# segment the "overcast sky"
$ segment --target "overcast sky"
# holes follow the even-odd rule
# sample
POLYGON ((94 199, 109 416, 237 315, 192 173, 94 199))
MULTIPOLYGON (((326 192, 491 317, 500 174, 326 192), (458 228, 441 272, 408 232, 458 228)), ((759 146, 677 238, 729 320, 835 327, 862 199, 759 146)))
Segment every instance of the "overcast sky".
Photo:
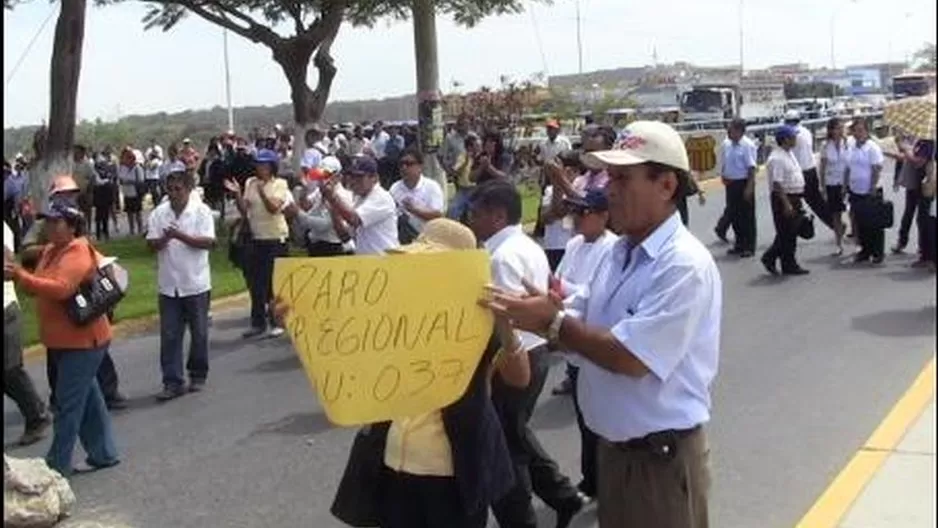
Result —
MULTIPOLYGON (((141 3, 130 2, 119 6, 91 9, 87 20, 78 108, 79 118, 112 120, 122 115, 204 108, 225 104, 222 30, 192 16, 170 32, 144 31, 140 20, 145 10, 141 3)), ((830 65, 830 26, 833 15, 836 59, 838 65, 903 59, 926 41, 935 41, 935 0, 888 1, 884 0, 743 0, 745 64, 749 68, 801 61, 816 65, 830 65)), ((660 62, 686 61, 707 65, 736 64, 739 60, 739 0, 581 0, 584 71, 650 64, 655 49, 660 62)), ((488 20, 472 30, 458 28, 449 20, 438 21, 441 88, 447 91, 455 79, 467 86, 494 85, 503 73, 521 79, 541 70, 553 75, 577 72, 575 0, 557 0, 549 7, 531 2, 527 13, 488 20)), ((4 10, 4 127, 41 122, 48 112, 48 68, 58 4, 35 0, 11 12, 4 10), (13 69, 38 31, 38 38, 17 71, 13 69), (41 32, 42 21, 55 13, 41 32)), ((339 70, 333 86, 332 100, 384 97, 414 92, 415 84, 412 31, 409 23, 382 24, 371 30, 343 26, 333 50, 339 70)), ((232 35, 229 40, 233 105, 277 105, 289 101, 286 82, 267 49, 232 35)))

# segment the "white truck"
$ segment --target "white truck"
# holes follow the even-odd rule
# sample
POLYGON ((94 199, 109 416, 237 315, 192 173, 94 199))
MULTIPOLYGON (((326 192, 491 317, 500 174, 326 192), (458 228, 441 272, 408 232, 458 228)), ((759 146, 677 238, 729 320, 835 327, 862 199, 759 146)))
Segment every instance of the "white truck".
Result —
POLYGON ((700 123, 709 122, 723 126, 725 120, 741 118, 752 124, 776 122, 783 117, 785 109, 785 101, 784 85, 780 83, 728 83, 724 84, 698 84, 681 94, 680 107, 683 121, 689 123, 700 123))

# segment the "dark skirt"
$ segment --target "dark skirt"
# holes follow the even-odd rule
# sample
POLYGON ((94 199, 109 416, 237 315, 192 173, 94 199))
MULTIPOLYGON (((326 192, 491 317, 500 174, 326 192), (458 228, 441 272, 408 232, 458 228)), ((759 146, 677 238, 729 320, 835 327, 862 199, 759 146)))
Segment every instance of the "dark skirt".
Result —
POLYGON ((844 192, 843 185, 827 185, 826 190, 827 202, 830 213, 841 213, 845 211, 846 207, 844 197, 844 192))
POLYGON ((133 214, 134 213, 140 213, 142 209, 142 200, 139 195, 135 197, 124 197, 124 208, 125 212, 133 214))

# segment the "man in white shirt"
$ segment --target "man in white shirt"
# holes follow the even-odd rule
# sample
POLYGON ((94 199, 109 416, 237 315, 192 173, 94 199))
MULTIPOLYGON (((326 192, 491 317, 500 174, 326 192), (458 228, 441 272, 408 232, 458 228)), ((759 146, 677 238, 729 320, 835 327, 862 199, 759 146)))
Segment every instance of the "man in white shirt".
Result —
MULTIPOLYGON (((34 444, 43 438, 52 422, 43 402, 39 396, 31 379, 23 366, 22 331, 22 315, 13 281, 5 276, 3 290, 4 314, 4 363, 3 378, 4 394, 15 402, 25 421, 25 432, 15 443, 21 446, 34 444)), ((4 263, 15 262, 14 247, 14 233, 8 224, 4 222, 3 229, 4 263)))
POLYGON ((340 199, 336 189, 337 180, 333 179, 321 186, 320 191, 330 207, 336 214, 334 221, 340 220, 348 225, 354 232, 355 252, 360 255, 383 254, 388 250, 399 247, 397 220, 397 209, 393 197, 378 184, 378 172, 377 161, 372 157, 364 155, 354 158, 351 169, 347 170, 349 187, 355 197, 354 202, 350 205, 340 199))
POLYGON ((386 146, 391 136, 384 129, 384 123, 381 121, 376 121, 373 125, 373 133, 370 145, 375 159, 379 161, 385 157, 386 153, 386 146))
POLYGON ((783 275, 804 275, 809 272, 796 262, 797 238, 800 224, 804 219, 802 200, 806 186, 804 174, 793 151, 799 134, 798 128, 790 125, 785 125, 776 130, 775 137, 777 146, 770 155, 766 164, 767 178, 770 189, 771 206, 776 233, 773 243, 761 258, 762 264, 771 275, 778 275, 776 264, 780 260, 783 275))
MULTIPOLYGON (((606 257, 618 238, 607 228, 609 217, 608 198, 603 190, 589 190, 583 198, 567 198, 566 201, 572 213, 575 229, 578 234, 568 241, 564 255, 557 268, 551 289, 562 298, 575 298, 577 293, 587 289, 602 260, 606 257)), ((580 460, 582 479, 577 488, 589 497, 595 497, 597 492, 596 465, 597 438, 595 433, 585 424, 577 395, 576 385, 578 376, 578 369, 573 362, 568 362, 567 375, 570 383, 581 441, 581 453, 580 460)))
POLYGON ((507 318, 516 329, 537 333, 578 358, 578 396, 586 425, 599 436, 597 487, 599 528, 646 527, 705 528, 709 525, 708 500, 710 483, 709 450, 705 428, 711 416, 711 389, 718 367, 722 309, 722 280, 710 251, 683 226, 677 204, 690 176, 688 157, 679 133, 662 122, 633 121, 618 149, 591 153, 589 157, 608 166, 609 180, 607 188, 612 229, 622 235, 591 279, 589 288, 564 305, 559 297, 529 283, 526 295, 494 291, 488 304, 498 317, 507 318))
POLYGON ((796 110, 788 110, 785 115, 785 124, 796 128, 798 133, 795 146, 792 151, 804 175, 804 189, 803 198, 818 219, 822 221, 827 227, 833 230, 832 216, 829 210, 822 190, 817 168, 817 164, 814 152, 814 139, 812 133, 807 128, 800 124, 801 120, 800 112, 796 110))
MULTIPOLYGON (((532 491, 557 513, 557 526, 566 527, 574 515, 582 509, 588 499, 573 486, 540 444, 529 424, 537 400, 544 386, 548 372, 546 341, 541 337, 524 331, 518 334, 523 351, 529 355, 531 380, 526 389, 513 388, 496 376, 492 381, 492 397, 504 430, 508 447, 514 463, 517 482, 512 491, 492 507, 499 526, 536 527, 536 518, 531 501, 532 491)), ((469 216, 470 226, 491 256, 492 281, 495 286, 508 291, 523 292, 525 280, 546 291, 551 274, 545 253, 535 241, 524 233, 521 225, 522 203, 520 194, 510 182, 494 180, 478 186, 470 199, 469 216)))
POLYGON ((348 150, 348 154, 350 157, 354 157, 362 155, 365 149, 370 146, 370 141, 364 136, 364 132, 361 125, 356 125, 353 131, 351 139, 349 141, 348 150))
MULTIPOLYGON (((756 248, 756 221, 754 192, 757 163, 756 146, 745 134, 746 124, 743 119, 734 119, 729 125, 727 132, 728 137, 723 142, 720 149, 721 174, 726 192, 726 210, 723 215, 733 228, 735 235, 735 245, 728 253, 745 258, 753 256, 756 248)), ((722 226, 718 223, 716 230, 719 236, 722 226)))
POLYGON ((307 250, 309 257, 322 257, 352 254, 354 246, 348 226, 345 222, 334 217, 334 211, 323 198, 320 186, 335 178, 334 188, 337 198, 347 205, 352 204, 354 200, 353 194, 340 183, 340 176, 342 169, 341 161, 332 156, 326 156, 316 170, 321 171, 324 179, 320 181, 305 182, 298 190, 299 195, 295 203, 289 205, 283 213, 294 222, 294 228, 302 238, 300 242, 307 250))
POLYGON ((538 159, 542 164, 555 159, 563 152, 572 150, 572 145, 568 138, 560 134, 560 125, 557 120, 552 119, 546 122, 546 129, 547 139, 542 142, 539 147, 538 159))
POLYGON ((468 117, 464 114, 460 114, 457 118, 454 128, 446 137, 443 146, 438 155, 440 164, 447 175, 448 179, 455 182, 458 181, 458 176, 457 171, 460 158, 465 152, 465 143, 470 131, 469 126, 468 117))
POLYGON ((150 159, 154 156, 162 162, 164 156, 162 146, 158 145, 155 139, 151 139, 150 145, 146 150, 144 154, 146 159, 150 159))
POLYGON ((397 205, 399 213, 403 218, 398 222, 406 222, 407 226, 399 230, 400 244, 408 244, 422 231, 426 222, 443 216, 444 198, 442 189, 437 182, 422 175, 423 161, 423 155, 416 149, 408 149, 401 154, 399 163, 401 179, 392 184, 389 191, 397 205))
POLYGON ((884 259, 885 240, 883 228, 877 226, 881 212, 882 190, 881 174, 884 161, 882 150, 877 143, 870 138, 867 120, 857 118, 853 124, 853 135, 856 141, 849 147, 847 169, 845 177, 848 183, 850 207, 855 217, 857 230, 857 240, 861 249, 854 257, 854 263, 870 261, 879 265, 884 259))
POLYGON ((182 162, 176 162, 176 166, 171 168, 165 183, 166 192, 169 198, 154 209, 148 219, 147 241, 150 247, 158 253, 157 264, 160 324, 160 360, 163 388, 156 398, 167 401, 185 394, 183 363, 183 335, 187 326, 190 334, 190 346, 186 368, 189 378, 188 392, 199 392, 204 386, 208 372, 208 337, 211 284, 209 253, 216 241, 214 217, 210 208, 203 202, 191 196, 195 180, 182 162))

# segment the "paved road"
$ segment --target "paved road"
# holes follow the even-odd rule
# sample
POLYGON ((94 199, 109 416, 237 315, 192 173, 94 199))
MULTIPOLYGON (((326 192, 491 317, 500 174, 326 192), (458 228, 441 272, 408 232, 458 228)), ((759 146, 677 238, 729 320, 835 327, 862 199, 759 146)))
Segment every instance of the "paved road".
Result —
MULTIPOLYGON (((801 246, 802 262, 813 271, 809 277, 770 279, 756 260, 738 261, 724 257, 725 247, 713 243, 725 284, 724 333, 720 373, 714 388, 714 418, 710 428, 715 482, 712 503, 713 525, 723 528, 783 528, 793 526, 889 410, 933 353, 935 334, 935 278, 906 268, 912 257, 893 257, 881 268, 846 266, 829 257, 831 234, 819 228, 819 238, 801 246)), ((159 388, 158 339, 147 336, 115 344, 113 354, 133 408, 115 415, 115 426, 124 462, 112 470, 73 479, 80 505, 79 518, 121 520, 134 527, 161 528, 339 526, 327 513, 334 487, 344 464, 352 430, 330 428, 289 346, 283 342, 243 342, 239 337, 246 313, 217 314, 213 332, 212 371, 207 392, 160 405, 151 397, 159 388)), ((578 442, 570 400, 544 394, 534 420, 543 441, 570 475, 576 474, 578 442)), ((691 205, 693 230, 708 244, 714 239, 711 229, 724 204, 719 190, 704 208, 691 205)), ((772 231, 763 181, 758 205, 760 248, 769 244, 772 231)), ((5 433, 9 439, 19 432, 21 422, 12 404, 5 400, 5 433)), ((20 456, 42 454, 46 443, 8 452, 20 456)), ((574 526, 594 526, 595 514, 586 512, 574 526)), ((42 364, 29 368, 44 389, 42 364)), ((540 508, 545 527, 552 525, 552 513, 540 508)), ((560 380, 562 367, 556 367, 548 388, 560 380)))

